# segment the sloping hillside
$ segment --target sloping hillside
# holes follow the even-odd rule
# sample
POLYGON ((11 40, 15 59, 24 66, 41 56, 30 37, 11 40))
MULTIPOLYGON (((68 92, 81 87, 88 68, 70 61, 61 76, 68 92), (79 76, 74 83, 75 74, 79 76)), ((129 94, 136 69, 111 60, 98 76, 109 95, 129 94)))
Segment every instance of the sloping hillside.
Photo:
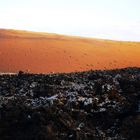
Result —
POLYGON ((26 31, 8 30, 1 29, 0 32, 0 72, 16 72, 20 70, 25 71, 36 73, 64 72, 83 71, 93 69, 110 69, 128 67, 136 67, 134 66, 140 67, 140 42, 125 42, 106 40, 94 39, 69 36, 45 33, 30 32, 26 31))

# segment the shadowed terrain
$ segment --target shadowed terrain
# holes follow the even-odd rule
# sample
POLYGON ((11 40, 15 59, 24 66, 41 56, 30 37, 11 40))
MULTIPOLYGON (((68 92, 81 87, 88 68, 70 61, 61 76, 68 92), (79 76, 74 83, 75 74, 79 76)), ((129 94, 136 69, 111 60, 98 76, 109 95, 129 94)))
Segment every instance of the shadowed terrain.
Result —
POLYGON ((0 75, 0 140, 140 140, 140 132, 139 134, 140 126, 140 68, 129 68, 125 69, 120 69, 105 71, 92 71, 63 74, 30 74, 19 72, 19 74, 11 75, 0 75))
POLYGON ((129 67, 140 67, 140 42, 126 42, 106 40, 87 38, 68 36, 54 34, 44 33, 40 33, 24 31, 12 30, 7 30, 1 29, 0 32, 0 72, 18 72, 19 70, 26 71, 34 73, 39 73, 62 72, 66 72, 83 71, 93 69, 109 69, 129 67))

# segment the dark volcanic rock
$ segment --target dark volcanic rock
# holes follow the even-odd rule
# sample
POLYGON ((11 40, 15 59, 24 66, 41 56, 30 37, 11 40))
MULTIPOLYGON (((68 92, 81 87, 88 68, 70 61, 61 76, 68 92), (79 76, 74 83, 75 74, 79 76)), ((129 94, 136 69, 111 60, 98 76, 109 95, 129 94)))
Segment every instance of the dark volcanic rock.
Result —
POLYGON ((0 78, 0 140, 94 140, 122 140, 126 139, 131 140, 140 140, 140 68, 127 68, 125 69, 105 71, 91 71, 78 73, 62 74, 52 74, 46 75, 38 74, 29 74, 21 72, 16 75, 1 75, 0 78))

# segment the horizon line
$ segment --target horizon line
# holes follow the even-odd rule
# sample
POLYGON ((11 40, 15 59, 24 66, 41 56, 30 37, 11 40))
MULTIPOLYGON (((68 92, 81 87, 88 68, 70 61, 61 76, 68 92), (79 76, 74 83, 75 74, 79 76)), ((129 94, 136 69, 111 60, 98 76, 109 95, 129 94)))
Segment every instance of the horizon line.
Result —
POLYGON ((89 36, 80 35, 82 36, 79 35, 67 34, 53 32, 41 31, 33 30, 23 29, 9 28, 1 28, 0 26, 0 30, 11 30, 16 31, 31 32, 33 33, 44 34, 42 33, 46 34, 44 33, 48 34, 46 33, 51 34, 62 36, 71 37, 79 38, 88 39, 93 39, 105 41, 109 41, 122 42, 131 42, 140 43, 140 39, 139 41, 133 40, 127 40, 113 39, 105 38, 101 37, 101 38, 89 36))

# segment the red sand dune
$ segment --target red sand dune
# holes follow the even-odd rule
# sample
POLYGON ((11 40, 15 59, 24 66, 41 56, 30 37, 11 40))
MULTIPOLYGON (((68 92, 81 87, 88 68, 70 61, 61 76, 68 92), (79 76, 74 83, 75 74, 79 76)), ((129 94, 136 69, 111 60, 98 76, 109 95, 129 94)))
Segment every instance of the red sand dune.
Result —
POLYGON ((18 72, 19 70, 37 73, 63 72, 83 71, 93 69, 110 69, 128 67, 140 67, 140 42, 126 42, 106 40, 86 38, 69 36, 59 35, 55 34, 43 33, 30 32, 26 31, 8 30, 1 29, 0 32, 0 72, 18 72))

